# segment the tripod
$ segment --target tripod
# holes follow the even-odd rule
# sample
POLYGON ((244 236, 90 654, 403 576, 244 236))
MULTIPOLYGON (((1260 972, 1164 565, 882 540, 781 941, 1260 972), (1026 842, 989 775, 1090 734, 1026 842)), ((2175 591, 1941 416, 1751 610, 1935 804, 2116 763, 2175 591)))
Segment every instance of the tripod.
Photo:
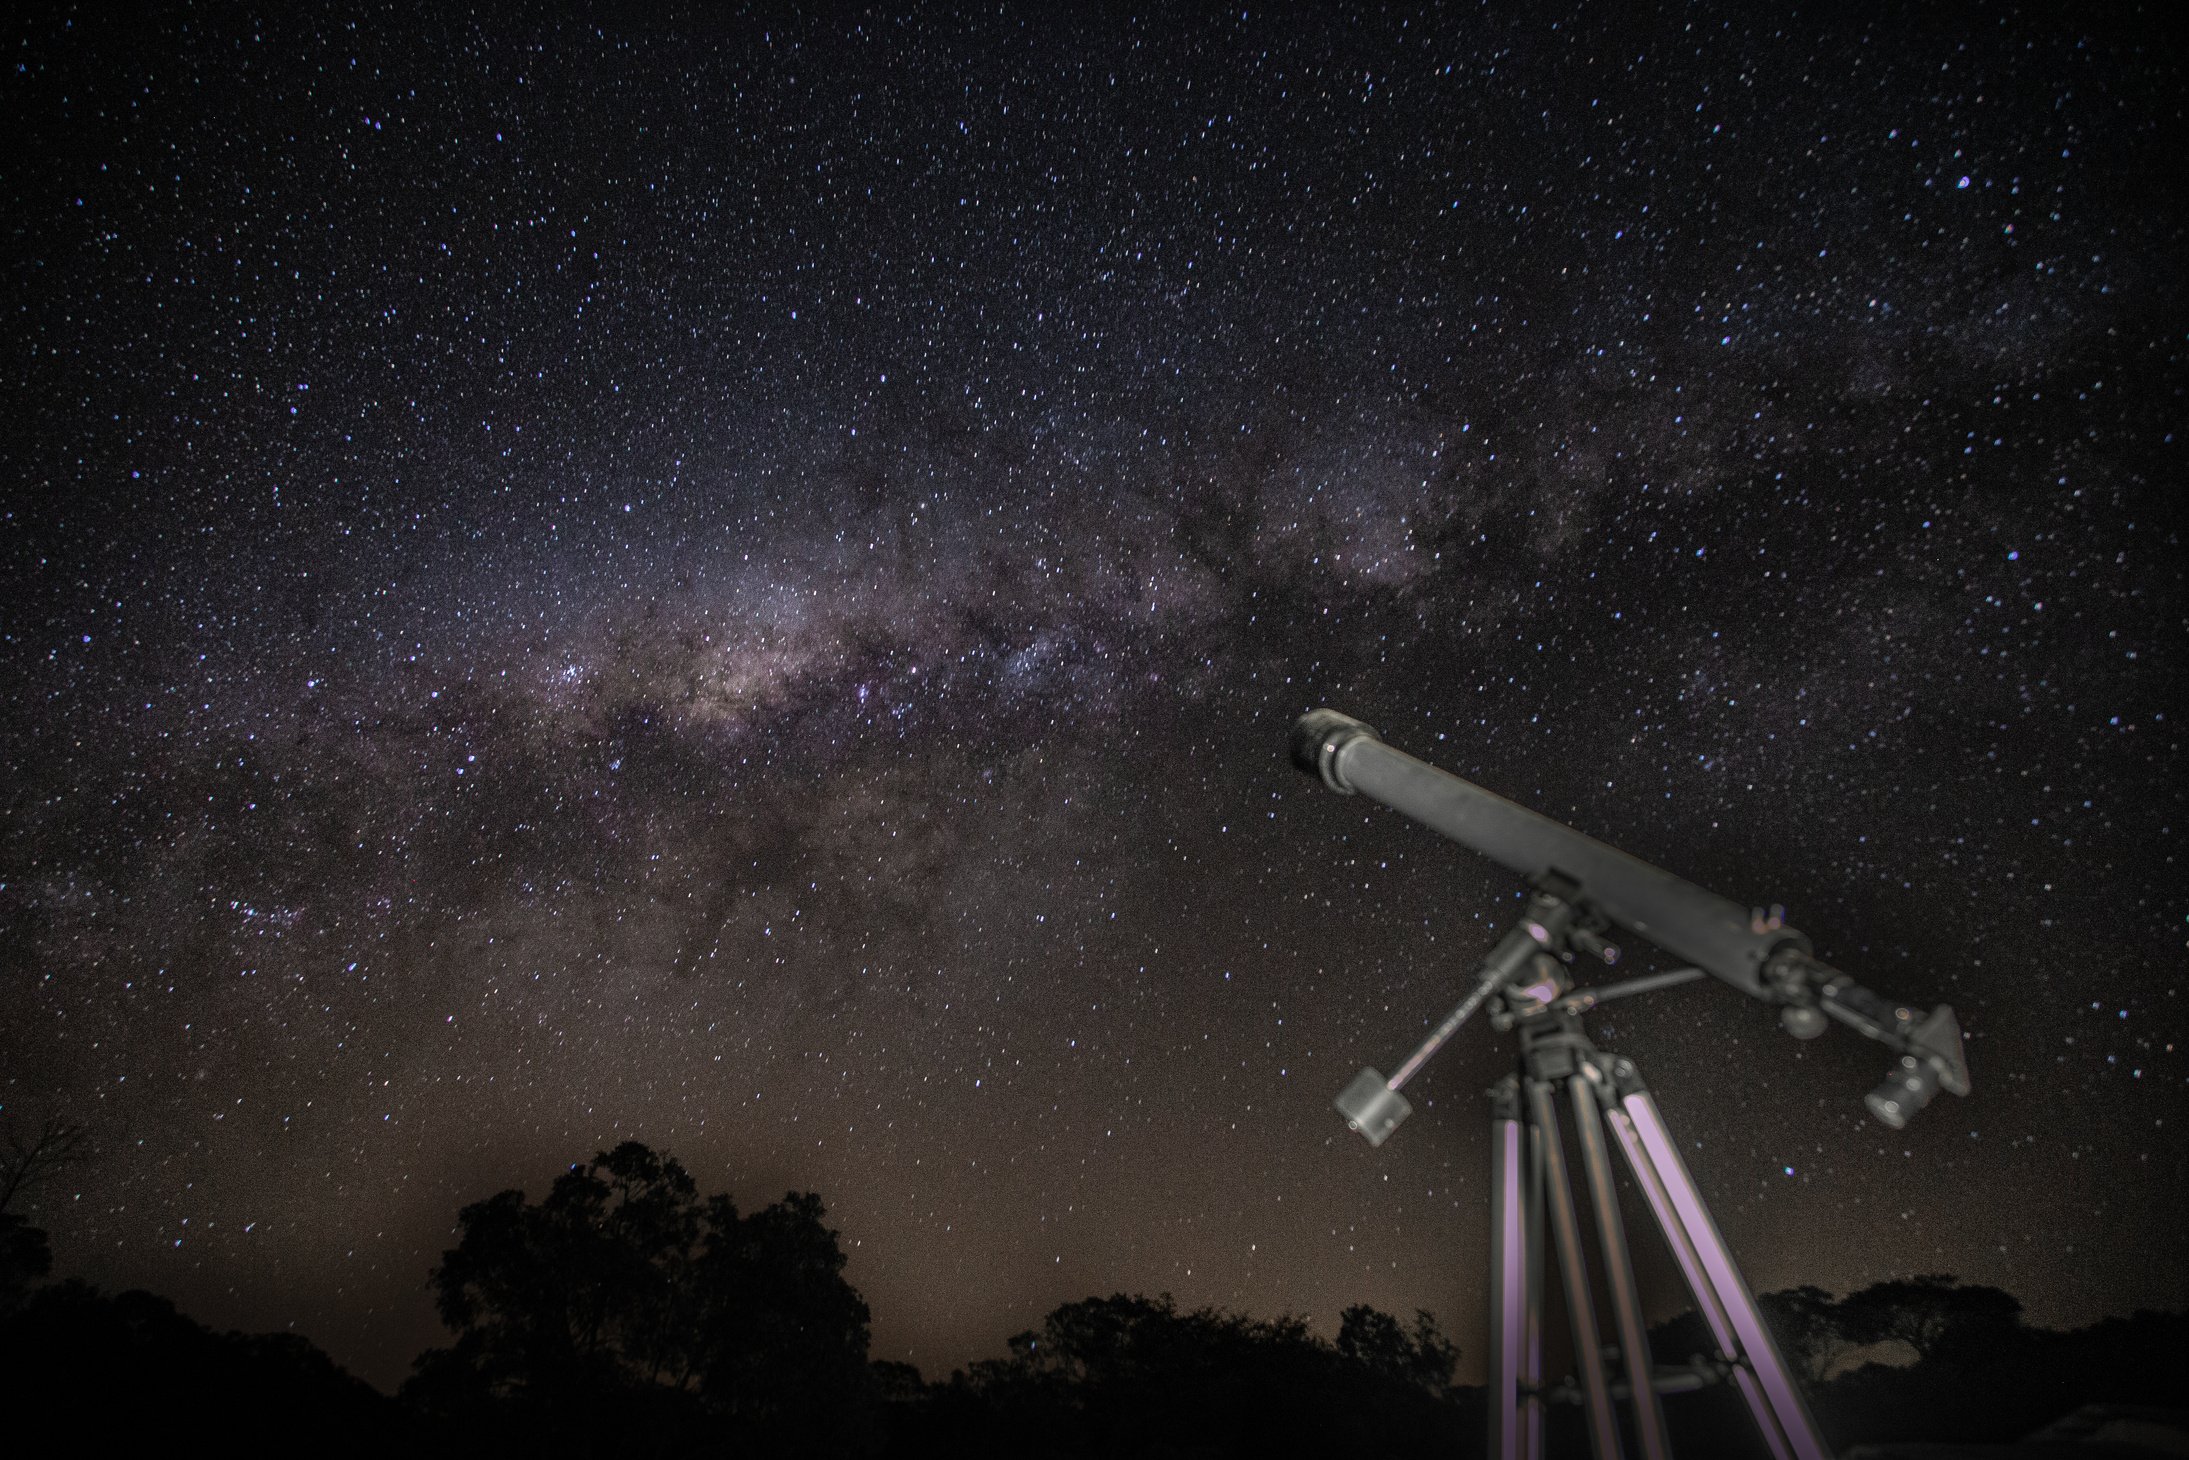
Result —
POLYGON ((1669 1460, 1660 1396, 1728 1379, 1738 1387, 1775 1460, 1828 1460, 1829 1452, 1633 1061, 1597 1049, 1581 1028, 1581 1014, 1605 1000, 1657 990, 1704 976, 1689 968, 1574 993, 1563 965, 1579 950, 1613 963, 1618 955, 1570 882, 1545 878, 1521 919, 1486 960, 1478 985, 1389 1081, 1368 1068, 1334 1102, 1353 1127, 1378 1146, 1411 1110, 1398 1089, 1483 1003, 1492 1005, 1492 1024, 1519 1037, 1520 1068, 1492 1088, 1492 1170, 1490 1454, 1498 1460, 1542 1460, 1546 1400, 1579 1399, 1595 1460, 1619 1460, 1623 1452, 1615 1399, 1627 1400, 1636 1445, 1644 1460, 1669 1460), (1684 1367, 1656 1368, 1651 1361, 1605 1135, 1608 1127, 1655 1218, 1719 1350, 1716 1358, 1684 1367), (1572 1111, 1625 1383, 1609 1373, 1558 1112, 1561 1097, 1572 1111), (1548 1215, 1577 1365, 1579 1385, 1547 1386, 1543 1376, 1543 1225, 1548 1215))

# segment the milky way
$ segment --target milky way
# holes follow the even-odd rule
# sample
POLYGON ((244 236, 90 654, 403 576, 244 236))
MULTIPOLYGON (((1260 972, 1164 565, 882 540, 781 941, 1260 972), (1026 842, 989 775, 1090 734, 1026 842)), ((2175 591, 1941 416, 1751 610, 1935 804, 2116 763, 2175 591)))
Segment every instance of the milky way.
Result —
POLYGON ((1644 1062, 1734 1243, 1763 1287, 1943 1270, 2012 1288, 2047 1323, 2189 1300, 2175 1218, 2184 1193, 2180 726, 2181 74, 2142 38, 1993 15, 1822 36, 1775 15, 1372 16, 844 20, 384 12, 340 24, 178 8, 149 21, 63 10, 8 22, 0 458, 15 489, 0 525, 0 1087, 10 1119, 81 1119, 97 1154, 33 1204, 65 1272, 157 1289, 218 1325, 298 1328, 383 1385, 436 1333, 423 1281, 462 1204, 636 1136, 752 1205, 795 1185, 825 1196, 887 1355, 947 1370, 1069 1298, 1124 1289, 1331 1324, 1345 1303, 1432 1308, 1478 1353, 1486 1162, 1478 1094, 1511 1056, 1474 1030, 1422 1078, 1428 1116, 1370 1152, 1327 1105, 1358 1065, 1391 1061, 1449 1004, 1517 889, 1463 849, 1299 779, 1281 755, 1290 719, 1323 702, 1370 719, 1396 744, 1745 901, 1783 903, 1824 952, 1894 996, 1962 1009, 1978 1088, 1893 1135, 1861 1111, 1884 1057, 1848 1034, 1800 1047, 1726 988, 1689 988, 1607 1013, 1598 1037, 1644 1062))

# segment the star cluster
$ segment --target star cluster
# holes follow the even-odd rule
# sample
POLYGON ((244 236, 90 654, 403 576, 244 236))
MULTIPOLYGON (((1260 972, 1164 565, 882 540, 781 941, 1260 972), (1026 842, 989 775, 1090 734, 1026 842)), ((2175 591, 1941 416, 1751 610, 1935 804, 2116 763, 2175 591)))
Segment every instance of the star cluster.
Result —
POLYGON ((1830 32, 1752 11, 963 16, 376 11, 352 21, 177 7, 149 22, 61 9, 9 21, 0 459, 16 489, 0 521, 0 1101, 86 1122, 98 1155, 35 1205, 66 1270, 156 1288, 218 1324, 299 1328, 382 1384, 436 1334, 423 1282, 461 1204, 637 1136, 749 1203, 798 1185, 825 1195, 876 1317, 876 1353, 947 1369, 1070 1297, 1128 1289, 1331 1323, 1347 1302, 1436 1309, 1463 1336, 1481 1312, 1485 1161, 1478 1094, 1510 1054, 1473 1030, 1422 1077, 1429 1117, 1370 1153, 1327 1107, 1358 1065, 1392 1059, 1442 1012, 1516 896, 1495 867, 1296 777, 1281 756, 1290 719, 1321 702, 1364 716, 1402 747, 1743 900, 1784 903, 1823 951, 1892 995, 1962 1010, 1978 1088, 1894 1135, 1862 1117, 1882 1056, 1849 1036, 1798 1047, 1728 989, 1692 987, 1599 1015, 1598 1036, 1645 1063, 1751 1276, 1765 1287, 1943 1270, 2011 1288, 2046 1322, 2189 1300, 2170 1215, 2182 1199, 2181 348, 2180 71, 2144 38, 2031 17, 1934 15, 1830 32))

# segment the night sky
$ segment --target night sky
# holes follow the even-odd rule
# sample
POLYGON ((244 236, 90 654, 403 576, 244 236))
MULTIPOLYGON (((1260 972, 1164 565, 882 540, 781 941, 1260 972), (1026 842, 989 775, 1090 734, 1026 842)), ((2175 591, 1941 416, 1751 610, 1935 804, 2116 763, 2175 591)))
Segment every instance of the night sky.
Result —
MULTIPOLYGON (((1749 904, 1781 903, 1824 955, 1891 996, 1963 1012, 1976 1089, 1889 1133, 1861 1107, 1890 1057, 1845 1029, 1800 1046, 1764 1007, 1710 982, 1605 1011, 1596 1036, 1640 1060, 1750 1276, 1763 1288, 1943 1271, 2010 1289, 2047 1325, 2186 1302, 2183 700, 2184 87, 2155 10, 2081 30, 2071 6, 1848 23, 1845 7, 1312 12, 690 13, 630 5, 554 14, 84 6, 5 21, 0 128, 0 1095, 18 1128, 50 1111, 87 1124, 95 1154, 31 1204, 64 1272, 159 1291, 216 1327, 295 1328, 382 1386, 438 1335, 424 1281, 463 1204, 637 1137, 752 1208, 796 1186, 825 1196, 885 1356, 946 1373, 1066 1300, 1123 1289, 1333 1327, 1345 1304, 1434 1309, 1480 1367, 1488 1179, 1483 1091, 1512 1053, 1472 1027, 1409 1090, 1421 1112, 1380 1151, 1347 1133, 1328 1102, 1363 1063, 1389 1068, 1448 1007, 1516 904, 1517 879, 1392 813, 1321 790, 1285 761, 1292 718, 1328 703, 1411 751, 1749 904)), ((1655 1314, 1679 1306, 1663 1263, 1645 1271, 1655 1314)))

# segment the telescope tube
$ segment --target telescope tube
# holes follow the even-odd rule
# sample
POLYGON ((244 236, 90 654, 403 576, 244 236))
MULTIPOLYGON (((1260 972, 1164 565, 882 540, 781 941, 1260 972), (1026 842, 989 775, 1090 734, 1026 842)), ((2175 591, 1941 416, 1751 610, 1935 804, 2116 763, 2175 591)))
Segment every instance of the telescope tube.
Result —
POLYGON ((1772 999, 1763 971, 1774 954, 1790 948, 1808 952, 1808 940, 1790 927, 1759 929, 1749 909, 1385 744, 1370 726, 1333 710, 1317 708, 1297 721, 1290 746, 1295 764, 1343 794, 1361 794, 1415 820, 1535 882, 1555 872, 1579 885, 1590 904, 1608 919, 1755 997, 1772 999))

